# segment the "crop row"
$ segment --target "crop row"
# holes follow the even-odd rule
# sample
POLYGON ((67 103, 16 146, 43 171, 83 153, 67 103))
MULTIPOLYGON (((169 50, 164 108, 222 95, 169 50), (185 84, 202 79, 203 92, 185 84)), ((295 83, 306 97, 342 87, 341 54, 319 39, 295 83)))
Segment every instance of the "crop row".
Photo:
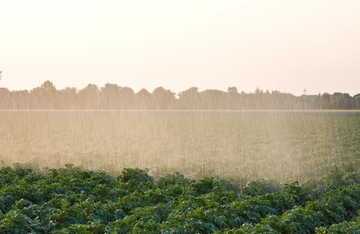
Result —
POLYGON ((337 224, 335 224, 327 228, 325 227, 316 229, 316 233, 319 234, 341 233, 351 233, 355 234, 360 233, 360 217, 356 217, 351 220, 352 221, 347 221, 337 224))
POLYGON ((324 228, 345 221, 349 221, 357 215, 357 211, 360 207, 360 186, 355 184, 339 188, 321 195, 319 199, 314 200, 313 192, 296 183, 285 185, 279 188, 265 181, 253 181, 238 192, 231 190, 225 180, 214 178, 204 178, 198 181, 188 179, 178 173, 167 175, 154 182, 145 170, 125 168, 117 179, 103 172, 84 171, 67 164, 66 168, 52 169, 45 174, 35 173, 28 169, 18 167, 12 168, 1 168, 0 173, 0 233, 156 233, 240 233, 257 232, 292 233, 325 232, 324 228))
POLYGON ((270 215, 260 221, 262 222, 255 225, 247 224, 240 228, 227 231, 224 233, 261 233, 265 232, 270 233, 312 233, 315 231, 318 233, 323 233, 326 229, 326 227, 346 221, 350 220, 357 216, 357 212, 360 208, 360 185, 352 185, 345 187, 324 194, 319 200, 307 202, 306 206, 296 206, 292 209, 288 210, 279 216, 275 215, 270 215))

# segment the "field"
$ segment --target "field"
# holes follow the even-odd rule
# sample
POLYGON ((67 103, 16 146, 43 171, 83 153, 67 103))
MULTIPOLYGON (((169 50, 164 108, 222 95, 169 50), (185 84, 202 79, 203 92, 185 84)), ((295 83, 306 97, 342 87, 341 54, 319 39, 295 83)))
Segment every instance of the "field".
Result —
POLYGON ((189 179, 178 173, 170 174, 156 181, 143 170, 125 168, 118 177, 113 177, 103 172, 84 171, 67 164, 66 168, 52 169, 44 173, 35 173, 30 170, 19 167, 5 167, 0 170, 0 233, 81 233, 85 234, 98 233, 124 234, 129 233, 184 233, 188 234, 197 233, 235 234, 258 233, 315 233, 319 234, 332 233, 360 233, 360 220, 358 214, 360 207, 360 170, 348 174, 332 173, 325 179, 318 180, 314 184, 307 182, 300 186, 297 182, 280 186, 270 181, 259 180, 250 182, 244 187, 235 187, 231 180, 206 177, 198 181, 189 179))
POLYGON ((67 164, 73 164, 87 170, 101 170, 113 174, 119 173, 123 168, 147 168, 150 174, 156 178, 177 171, 190 178, 200 179, 205 176, 234 176, 248 181, 259 178, 276 179, 282 182, 305 181, 312 178, 318 178, 336 167, 345 171, 355 171, 360 164, 360 112, 324 111, 204 111, 0 111, 0 157, 2 166, 11 165, 15 163, 40 171, 46 168, 60 168, 67 164))
POLYGON ((359 233, 360 227, 360 112, 319 112, 259 111, 255 112, 205 111, 146 111, 0 111, 0 150, 2 167, 0 171, 0 233, 220 233, 229 234, 263 233, 359 233))

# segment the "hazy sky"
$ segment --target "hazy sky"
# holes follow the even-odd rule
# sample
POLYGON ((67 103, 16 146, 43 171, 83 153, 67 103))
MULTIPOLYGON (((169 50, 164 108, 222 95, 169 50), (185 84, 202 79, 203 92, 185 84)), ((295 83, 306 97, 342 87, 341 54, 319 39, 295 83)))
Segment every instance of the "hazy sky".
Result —
POLYGON ((360 93, 360 0, 354 0, 288 0, 186 1, 158 0, 144 1, 131 0, 125 1, 73 0, 52 1, 46 0, 19 1, 0 0, 0 70, 4 71, 0 86, 13 90, 31 89, 39 86, 46 80, 52 81, 58 90, 67 87, 83 88, 91 83, 102 87, 106 82, 131 87, 136 92, 143 88, 153 91, 157 87, 161 86, 176 93, 195 86, 200 90, 209 89, 227 90, 229 86, 236 86, 239 91, 252 92, 258 87, 264 90, 275 90, 301 95, 306 88, 308 94, 343 92, 353 95, 360 93))

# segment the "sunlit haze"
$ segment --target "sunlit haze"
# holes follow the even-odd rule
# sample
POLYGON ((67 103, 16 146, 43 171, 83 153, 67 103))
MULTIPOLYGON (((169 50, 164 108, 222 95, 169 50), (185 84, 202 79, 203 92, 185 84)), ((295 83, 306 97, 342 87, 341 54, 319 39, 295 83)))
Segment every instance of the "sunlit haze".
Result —
POLYGON ((130 87, 136 92, 143 88, 151 91, 160 86, 177 93, 194 86, 200 90, 211 89, 225 90, 229 87, 236 86, 239 91, 252 92, 258 87, 265 90, 277 90, 298 95, 304 94, 304 88, 307 94, 342 92, 354 95, 360 92, 360 0, 339 1, 325 0, 288 1, 284 0, 264 1, 251 0, 225 1, 84 1, 77 0, 67 1, 22 1, 18 0, 10 1, 0 0, 0 68, 3 72, 0 86, 13 90, 31 89, 39 86, 46 80, 52 81, 58 90, 67 87, 83 88, 91 83, 102 87, 106 82, 130 87))

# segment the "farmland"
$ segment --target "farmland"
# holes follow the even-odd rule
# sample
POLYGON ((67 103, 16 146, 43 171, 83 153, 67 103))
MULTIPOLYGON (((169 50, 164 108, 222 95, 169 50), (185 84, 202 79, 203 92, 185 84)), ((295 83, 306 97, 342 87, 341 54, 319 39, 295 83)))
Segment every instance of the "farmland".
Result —
POLYGON ((276 179, 282 182, 304 181, 324 175, 336 165, 338 170, 353 171, 360 165, 360 112, 322 111, 187 111, 0 111, 0 158, 3 167, 15 163, 40 171, 46 168, 59 168, 67 164, 73 164, 87 170, 102 170, 114 175, 124 168, 147 168, 152 176, 159 177, 177 171, 190 178, 200 179, 205 176, 234 176, 248 181, 261 178, 276 179))
POLYGON ((64 168, 49 170, 45 173, 35 173, 30 170, 18 167, 5 167, 0 170, 0 233, 168 233, 284 233, 357 233, 360 224, 357 212, 360 208, 360 171, 345 174, 337 173, 316 182, 316 189, 308 182, 300 186, 297 182, 280 186, 269 181, 261 180, 253 181, 243 187, 231 186, 231 180, 207 177, 196 181, 185 177, 179 173, 169 174, 156 181, 143 170, 126 168, 115 178, 103 172, 85 171, 68 164, 64 168))
POLYGON ((360 209, 360 113, 335 111, 319 112, 279 111, 103 111, 0 111, 0 133, 2 137, 0 144, 1 163, 0 176, 0 233, 215 233, 219 234, 256 233, 355 233, 360 229, 359 213, 360 209))

